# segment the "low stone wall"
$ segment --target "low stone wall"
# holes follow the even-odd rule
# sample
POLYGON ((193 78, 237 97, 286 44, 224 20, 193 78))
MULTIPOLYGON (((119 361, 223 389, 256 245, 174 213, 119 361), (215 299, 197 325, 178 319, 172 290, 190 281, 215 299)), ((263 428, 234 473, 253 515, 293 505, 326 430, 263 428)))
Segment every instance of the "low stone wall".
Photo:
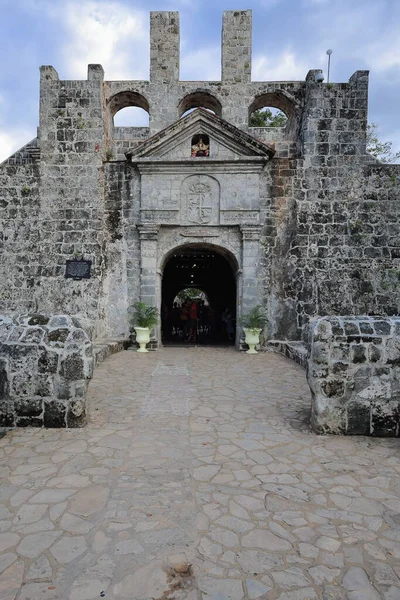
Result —
POLYGON ((400 435, 400 317, 385 318, 362 316, 320 317, 311 321, 309 328, 309 356, 307 377, 312 393, 312 412, 311 423, 314 430, 319 433, 371 435, 396 437, 400 435))
POLYGON ((93 370, 92 341, 76 319, 63 315, 48 316, 42 315, 25 315, 13 318, 0 316, 0 427, 80 427, 86 424, 86 410, 85 401, 87 386, 93 370))
POLYGON ((267 349, 271 348, 275 351, 285 356, 291 360, 295 362, 305 369, 307 368, 308 360, 308 356, 307 349, 303 342, 286 340, 268 340, 267 345, 267 349))
POLYGON ((95 367, 101 363, 114 354, 124 350, 127 350, 131 341, 122 339, 123 340, 98 340, 93 343, 93 351, 94 365, 95 367))

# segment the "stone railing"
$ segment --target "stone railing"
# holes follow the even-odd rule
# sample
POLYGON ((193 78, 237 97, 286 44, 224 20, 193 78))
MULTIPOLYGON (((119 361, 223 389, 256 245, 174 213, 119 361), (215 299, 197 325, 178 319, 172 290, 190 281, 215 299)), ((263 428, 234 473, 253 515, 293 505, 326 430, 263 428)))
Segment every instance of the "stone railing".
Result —
POLYGON ((312 393, 312 409, 311 424, 316 433, 348 434, 387 436, 400 436, 400 317, 337 316, 317 318, 311 321, 309 328, 309 356, 307 377, 312 393))
POLYGON ((85 401, 87 385, 92 375, 93 367, 92 341, 76 319, 63 315, 46 316, 37 314, 20 316, 12 318, 0 316, 0 427, 7 427, 80 427, 86 424, 86 410, 85 401))

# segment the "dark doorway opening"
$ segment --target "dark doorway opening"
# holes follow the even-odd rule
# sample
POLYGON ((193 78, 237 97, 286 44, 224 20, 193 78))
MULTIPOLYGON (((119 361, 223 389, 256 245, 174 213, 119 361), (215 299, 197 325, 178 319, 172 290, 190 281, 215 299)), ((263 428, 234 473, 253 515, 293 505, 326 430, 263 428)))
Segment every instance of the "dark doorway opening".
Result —
POLYGON ((202 246, 186 246, 176 250, 170 257, 164 268, 162 284, 162 305, 161 309, 162 325, 162 343, 191 344, 234 344, 236 328, 236 285, 235 276, 229 260, 218 251, 202 246))

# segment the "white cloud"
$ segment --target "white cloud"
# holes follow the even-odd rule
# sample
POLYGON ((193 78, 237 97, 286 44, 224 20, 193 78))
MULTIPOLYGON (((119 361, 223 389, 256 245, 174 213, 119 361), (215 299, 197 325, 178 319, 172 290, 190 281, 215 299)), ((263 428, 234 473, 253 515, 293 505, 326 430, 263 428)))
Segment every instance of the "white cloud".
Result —
POLYGON ((181 74, 180 76, 182 80, 199 81, 217 81, 221 79, 221 51, 220 46, 212 46, 204 47, 196 51, 187 53, 185 51, 185 44, 184 41, 182 45, 181 68, 181 74))
POLYGON ((69 77, 78 79, 87 77, 87 65, 91 63, 101 63, 104 69, 106 79, 147 79, 149 67, 149 53, 148 14, 114 1, 104 2, 91 1, 80 2, 72 1, 52 8, 52 15, 62 23, 66 30, 67 37, 62 47, 61 52, 64 63, 62 77, 64 73, 69 77))
POLYGON ((35 137, 35 133, 31 130, 26 129, 22 128, 18 129, 14 127, 11 132, 3 130, 0 130, 0 163, 1 163, 8 158, 15 152, 21 148, 29 142, 35 137))
POLYGON ((252 78, 255 81, 271 81, 304 80, 309 69, 306 65, 298 59, 290 49, 286 49, 283 53, 277 56, 270 56, 258 55, 253 58, 252 78))
POLYGON ((347 0, 338 0, 334 3, 321 0, 306 0, 314 4, 309 14, 309 19, 315 32, 315 40, 319 47, 322 43, 327 47, 331 47, 334 51, 333 59, 337 56, 352 58, 365 61, 367 67, 377 71, 382 71, 392 67, 400 65, 400 47, 398 22, 400 17, 400 5, 396 3, 388 10, 388 3, 384 1, 368 0, 356 0, 352 3, 347 0), (389 19, 389 10, 391 15, 389 19))

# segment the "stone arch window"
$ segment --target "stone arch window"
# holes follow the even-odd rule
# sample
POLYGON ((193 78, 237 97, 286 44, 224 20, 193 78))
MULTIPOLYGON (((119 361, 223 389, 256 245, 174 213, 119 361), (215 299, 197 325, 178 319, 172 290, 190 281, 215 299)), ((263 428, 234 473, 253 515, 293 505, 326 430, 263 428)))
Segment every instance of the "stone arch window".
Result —
POLYGON ((108 105, 110 117, 111 117, 114 127, 148 127, 149 123, 149 104, 146 98, 141 93, 130 91, 123 91, 113 96, 110 100, 108 105))
POLYGON ((182 98, 178 105, 178 116, 180 118, 195 108, 203 108, 215 113, 217 116, 222 117, 222 106, 219 100, 209 92, 198 90, 182 98))
POLYGON ((210 153, 210 140, 208 135, 204 134, 197 134, 192 137, 191 146, 191 157, 209 157, 210 153))
POLYGON ((276 137, 289 138, 294 132, 296 111, 295 110, 295 103, 287 93, 279 91, 260 94, 255 97, 248 110, 249 114, 249 127, 267 127, 276 130, 276 137), (266 119, 262 118, 267 115, 266 119))

